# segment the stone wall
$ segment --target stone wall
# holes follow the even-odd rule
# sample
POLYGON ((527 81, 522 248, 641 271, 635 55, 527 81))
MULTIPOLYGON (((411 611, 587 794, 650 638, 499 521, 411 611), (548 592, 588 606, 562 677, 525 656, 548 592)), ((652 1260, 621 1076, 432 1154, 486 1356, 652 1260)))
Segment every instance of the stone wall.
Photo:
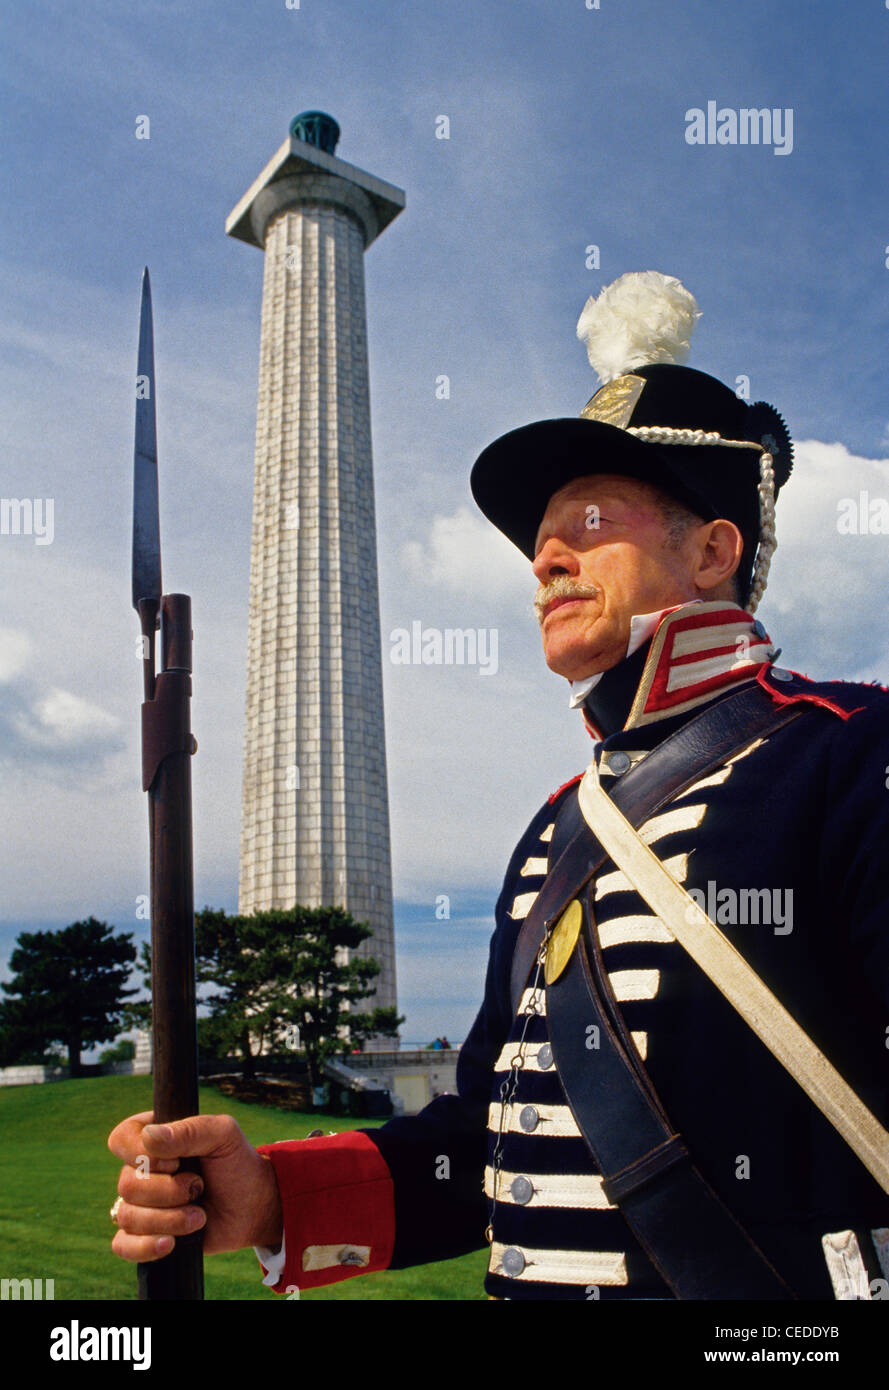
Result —
POLYGON ((397 1110, 405 1114, 415 1114, 438 1095, 457 1093, 456 1072, 459 1049, 453 1048, 448 1050, 391 1051, 356 1054, 349 1056, 347 1065, 354 1073, 370 1075, 389 1091, 397 1110))
POLYGON ((0 1087, 9 1086, 38 1084, 67 1078, 67 1071, 62 1068, 51 1068, 38 1065, 23 1065, 0 1068, 0 1087))

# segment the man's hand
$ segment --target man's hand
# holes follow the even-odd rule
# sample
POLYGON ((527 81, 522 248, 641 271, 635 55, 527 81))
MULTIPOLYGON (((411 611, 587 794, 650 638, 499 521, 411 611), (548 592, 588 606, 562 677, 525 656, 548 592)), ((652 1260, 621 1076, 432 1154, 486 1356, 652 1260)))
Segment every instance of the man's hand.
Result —
POLYGON ((281 1204, 273 1164, 251 1146, 235 1121, 228 1115, 200 1115, 162 1125, 153 1124, 153 1112, 144 1112, 128 1118, 115 1128, 107 1141, 111 1151, 124 1162, 117 1190, 124 1201, 117 1212, 118 1228, 111 1249, 125 1261, 146 1262, 164 1257, 173 1247, 176 1237, 204 1227, 203 1250, 209 1254, 257 1245, 278 1248, 282 1242, 283 1224, 281 1204), (200 1157, 202 1174, 179 1171, 181 1158, 200 1157))

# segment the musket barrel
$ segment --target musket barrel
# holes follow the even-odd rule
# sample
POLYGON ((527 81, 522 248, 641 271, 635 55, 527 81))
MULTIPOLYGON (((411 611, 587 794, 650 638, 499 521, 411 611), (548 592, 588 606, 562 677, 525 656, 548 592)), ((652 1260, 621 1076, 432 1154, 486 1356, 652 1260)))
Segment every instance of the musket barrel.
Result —
MULTIPOLYGON (((161 598, 162 671, 156 678, 155 699, 175 712, 176 746, 161 757, 148 793, 151 849, 151 928, 154 1112, 159 1124, 198 1113, 191 769, 189 702, 191 691, 191 599, 181 594, 161 598)), ((188 1300, 203 1298, 202 1233, 177 1238, 172 1254, 158 1261, 139 1266, 139 1298, 188 1300)), ((183 1161, 182 1168, 198 1171, 198 1161, 183 1161)))

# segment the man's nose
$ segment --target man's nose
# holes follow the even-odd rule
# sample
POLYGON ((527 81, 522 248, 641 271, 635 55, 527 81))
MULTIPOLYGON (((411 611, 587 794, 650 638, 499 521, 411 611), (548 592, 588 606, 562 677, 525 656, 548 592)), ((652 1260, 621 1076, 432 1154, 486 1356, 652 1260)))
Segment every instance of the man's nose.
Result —
POLYGON ((533 561, 532 569, 539 582, 543 584, 561 574, 577 574, 579 566, 576 555, 558 536, 551 536, 546 541, 533 561))

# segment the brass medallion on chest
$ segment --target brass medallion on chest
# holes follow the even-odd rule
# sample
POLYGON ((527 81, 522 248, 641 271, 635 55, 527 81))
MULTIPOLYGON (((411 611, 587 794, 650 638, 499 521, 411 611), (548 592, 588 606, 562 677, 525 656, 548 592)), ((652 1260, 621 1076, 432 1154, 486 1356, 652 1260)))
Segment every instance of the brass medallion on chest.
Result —
POLYGON ((564 971, 575 948, 582 924, 583 914, 580 899, 574 899, 565 910, 554 927, 547 944, 544 971, 547 986, 555 982, 564 971))

